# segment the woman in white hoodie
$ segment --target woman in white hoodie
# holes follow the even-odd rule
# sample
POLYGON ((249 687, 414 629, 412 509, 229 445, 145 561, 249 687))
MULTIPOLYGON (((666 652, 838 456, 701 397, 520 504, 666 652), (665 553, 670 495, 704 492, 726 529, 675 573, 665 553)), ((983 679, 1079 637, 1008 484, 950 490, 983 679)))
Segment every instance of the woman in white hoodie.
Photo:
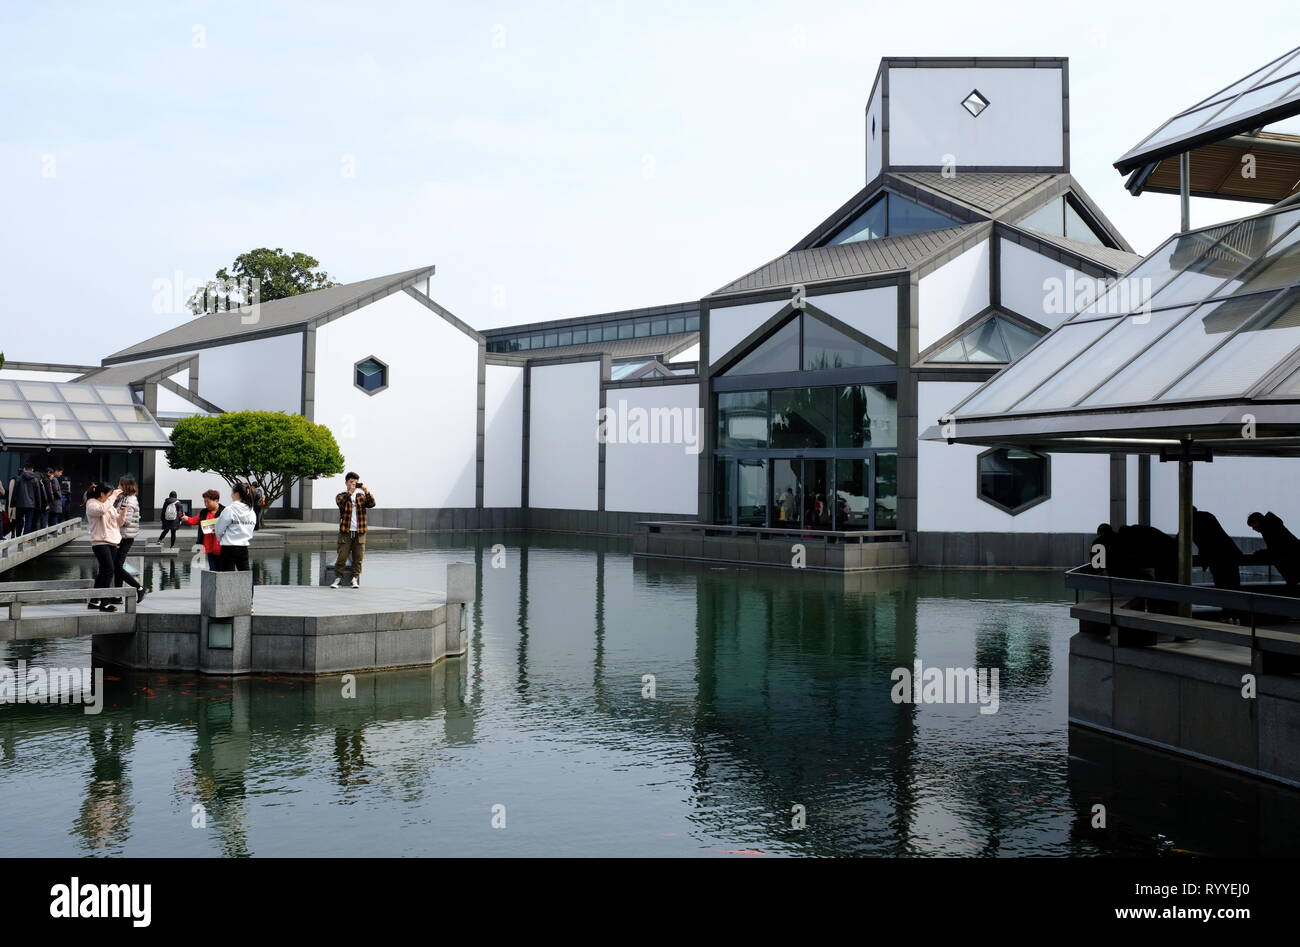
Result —
POLYGON ((253 494, 251 487, 241 483, 232 486, 231 503, 225 507, 213 528, 221 549, 220 555, 222 571, 250 571, 248 552, 256 521, 255 515, 249 504, 253 494))

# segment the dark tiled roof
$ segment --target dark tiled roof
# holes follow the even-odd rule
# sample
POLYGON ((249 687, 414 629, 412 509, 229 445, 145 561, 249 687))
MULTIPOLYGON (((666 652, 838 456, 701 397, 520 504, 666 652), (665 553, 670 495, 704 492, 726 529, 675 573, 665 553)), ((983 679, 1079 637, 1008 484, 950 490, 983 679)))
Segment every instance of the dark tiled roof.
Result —
POLYGON ((941 172, 896 172, 894 176, 992 214, 1057 175, 1046 173, 1018 173, 962 172, 947 178, 941 172))
POLYGON ((713 296, 748 291, 753 291, 805 283, 906 271, 981 227, 989 227, 986 221, 913 234, 791 251, 714 291, 713 296))
POLYGON ((403 283, 433 272, 433 267, 425 267, 322 289, 260 304, 257 322, 245 324, 237 311, 202 315, 151 338, 112 354, 106 360, 149 355, 162 350, 176 351, 220 341, 237 341, 240 335, 265 334, 270 330, 304 326, 311 320, 369 297, 378 298, 400 288, 403 283))
POLYGON ((74 382, 83 382, 101 385, 127 386, 154 376, 169 377, 180 372, 190 356, 186 355, 178 356, 174 355, 150 360, 99 368, 73 379, 74 382))

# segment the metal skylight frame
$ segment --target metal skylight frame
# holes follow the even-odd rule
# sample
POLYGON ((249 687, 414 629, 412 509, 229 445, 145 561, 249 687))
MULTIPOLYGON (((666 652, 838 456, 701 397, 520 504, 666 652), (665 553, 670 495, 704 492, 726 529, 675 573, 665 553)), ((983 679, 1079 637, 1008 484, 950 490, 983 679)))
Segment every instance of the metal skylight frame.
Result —
POLYGON ((1300 47, 1297 47, 1190 107, 1172 116, 1115 162, 1114 166, 1124 174, 1144 165, 1172 155, 1188 151, 1201 144, 1226 138, 1240 131, 1254 129, 1300 112, 1300 47), (1270 90, 1271 94, 1255 96, 1270 90))
POLYGON ((106 448, 115 449, 170 448, 171 442, 150 412, 136 401, 129 387, 22 379, 16 380, 2 379, 0 383, 0 447, 41 447, 55 449, 106 448))
MULTIPOLYGON (((1201 297, 1149 310, 1151 314, 1186 308, 1186 312, 1068 405, 1042 406, 1018 412, 1016 408, 1053 380, 1073 361, 1082 357, 1142 310, 1080 319, 1079 314, 1055 328, 1016 361, 956 405, 947 415, 962 421, 965 406, 984 398, 999 385, 1034 366, 1034 354, 1070 329, 1090 325, 1107 326, 1017 396, 1005 409, 993 410, 983 408, 965 418, 1025 417, 1042 415, 1115 413, 1144 408, 1183 406, 1266 397, 1289 380, 1300 365, 1300 344, 1295 345, 1262 371, 1244 392, 1188 397, 1164 401, 1160 399, 1233 340, 1283 310, 1300 304, 1300 271, 1284 284, 1246 293, 1223 292, 1292 235, 1300 233, 1300 210, 1283 206, 1226 224, 1217 224, 1171 238, 1129 272, 1133 274, 1177 240, 1221 230, 1219 235, 1168 277, 1147 299, 1158 299, 1159 293, 1212 251, 1228 243, 1234 233, 1264 218, 1289 215, 1296 217, 1234 271, 1201 297), (1148 401, 1087 405, 1086 401, 1164 340, 1172 332, 1210 306, 1218 307, 1227 301, 1261 297, 1261 305, 1221 339, 1187 364, 1148 401)), ((1279 260, 1300 252, 1300 241, 1296 241, 1279 260)))

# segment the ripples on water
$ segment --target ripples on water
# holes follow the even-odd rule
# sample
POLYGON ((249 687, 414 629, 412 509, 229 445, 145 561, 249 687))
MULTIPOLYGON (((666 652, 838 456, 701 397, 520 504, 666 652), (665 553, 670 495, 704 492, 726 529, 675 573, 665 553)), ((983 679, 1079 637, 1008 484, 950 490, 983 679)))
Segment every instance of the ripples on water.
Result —
MULTIPOLYGON (((1067 727, 1068 602, 1058 574, 924 570, 853 577, 634 562, 625 542, 504 536, 413 537, 414 549, 370 551, 366 574, 371 585, 441 588, 446 562, 471 559, 479 566, 480 599, 472 615, 470 655, 433 668, 357 675, 358 697, 343 700, 339 678, 256 677, 230 680, 109 670, 108 709, 95 717, 68 706, 0 706, 0 834, 7 855, 701 855, 928 856, 1294 853, 1296 794, 1067 727), (894 704, 889 673, 919 658, 925 666, 999 668, 1001 709, 988 716, 972 704, 894 704), (1091 829, 1090 808, 1106 803, 1110 829, 1091 829), (492 569, 492 545, 505 546, 505 567, 492 569), (195 805, 205 807, 207 828, 192 828, 195 805), (806 811, 806 828, 791 827, 795 805, 806 811), (655 699, 642 697, 645 675, 654 675, 655 699), (504 806, 505 828, 493 828, 495 806, 504 806)), ((0 645, 0 661, 87 666, 89 642, 57 639, 0 645)), ((321 554, 292 552, 258 559, 259 582, 311 582, 321 554)), ((23 578, 89 575, 90 561, 63 559, 32 566, 23 578)), ((189 564, 148 565, 147 584, 162 587, 190 581, 189 564)))

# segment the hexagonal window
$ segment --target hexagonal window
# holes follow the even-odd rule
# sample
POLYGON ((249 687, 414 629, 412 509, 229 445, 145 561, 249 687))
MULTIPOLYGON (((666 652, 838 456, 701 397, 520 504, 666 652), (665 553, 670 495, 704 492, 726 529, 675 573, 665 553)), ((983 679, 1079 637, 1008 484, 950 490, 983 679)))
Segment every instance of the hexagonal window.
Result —
POLYGON ((388 387, 388 368, 387 364, 372 356, 354 364, 354 385, 361 390, 372 395, 377 393, 388 387))
POLYGON ((1011 515, 1016 515, 1050 498, 1050 456, 1035 451, 1018 448, 994 448, 982 452, 977 459, 977 496, 986 502, 1011 515))

